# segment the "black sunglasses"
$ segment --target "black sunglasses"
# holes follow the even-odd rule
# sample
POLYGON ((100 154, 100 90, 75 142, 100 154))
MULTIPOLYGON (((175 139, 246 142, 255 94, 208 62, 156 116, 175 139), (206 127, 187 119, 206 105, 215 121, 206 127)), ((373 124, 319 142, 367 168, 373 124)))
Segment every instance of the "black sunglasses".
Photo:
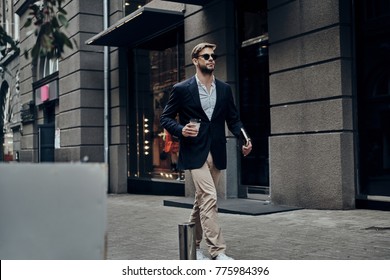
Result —
POLYGON ((209 60, 210 57, 210 55, 213 60, 216 60, 218 56, 215 54, 202 54, 204 55, 199 55, 196 57, 201 57, 206 60, 209 60))

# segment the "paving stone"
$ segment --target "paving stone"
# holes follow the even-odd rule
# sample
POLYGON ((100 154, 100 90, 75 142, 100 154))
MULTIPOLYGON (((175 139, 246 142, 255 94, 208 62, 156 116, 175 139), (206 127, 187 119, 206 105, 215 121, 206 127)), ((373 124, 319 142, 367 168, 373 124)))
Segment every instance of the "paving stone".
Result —
MULTIPOLYGON (((219 213, 219 219, 227 245, 227 253, 236 259, 249 260, 358 260, 390 260, 390 212, 384 211, 358 209, 354 210, 324 210, 302 209, 293 211, 257 216, 253 216, 219 213)), ((167 199, 175 199, 175 197, 139 195, 108 195, 108 226, 107 259, 116 260, 135 260, 139 259, 150 260, 172 260, 179 259, 178 225, 188 220, 191 210, 177 207, 168 207, 163 205, 163 201, 167 199)), ((203 243, 202 248, 207 249, 203 243)))

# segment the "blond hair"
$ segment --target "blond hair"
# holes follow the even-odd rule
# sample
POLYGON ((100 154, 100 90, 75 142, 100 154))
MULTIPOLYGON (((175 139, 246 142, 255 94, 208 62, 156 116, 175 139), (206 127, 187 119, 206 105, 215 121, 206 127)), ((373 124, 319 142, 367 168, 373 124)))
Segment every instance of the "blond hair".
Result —
POLYGON ((191 53, 191 57, 193 58, 197 58, 199 54, 202 50, 206 48, 210 48, 214 50, 213 51, 215 50, 217 46, 215 44, 204 42, 199 44, 194 47, 191 53))

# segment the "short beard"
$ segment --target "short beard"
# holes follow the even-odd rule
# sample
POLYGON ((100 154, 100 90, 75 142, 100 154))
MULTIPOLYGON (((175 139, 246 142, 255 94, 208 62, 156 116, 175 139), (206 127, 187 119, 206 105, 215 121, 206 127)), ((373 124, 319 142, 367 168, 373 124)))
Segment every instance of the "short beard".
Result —
POLYGON ((207 74, 212 74, 214 71, 214 69, 210 69, 206 67, 208 66, 204 65, 204 66, 202 65, 200 66, 199 67, 200 71, 204 74, 209 75, 207 74))

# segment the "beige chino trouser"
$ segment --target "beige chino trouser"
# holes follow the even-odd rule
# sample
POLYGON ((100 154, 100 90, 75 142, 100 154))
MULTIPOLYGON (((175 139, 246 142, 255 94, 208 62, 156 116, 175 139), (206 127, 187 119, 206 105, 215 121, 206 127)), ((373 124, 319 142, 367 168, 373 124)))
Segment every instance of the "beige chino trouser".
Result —
POLYGON ((217 220, 218 216, 217 199, 217 193, 216 189, 221 173, 221 171, 214 166, 211 154, 210 152, 207 159, 202 168, 190 170, 195 187, 195 200, 190 218, 190 222, 195 222, 196 238, 196 246, 199 248, 203 235, 208 246, 210 255, 214 258, 220 253, 224 253, 226 249, 226 245, 223 237, 222 232, 217 220))

